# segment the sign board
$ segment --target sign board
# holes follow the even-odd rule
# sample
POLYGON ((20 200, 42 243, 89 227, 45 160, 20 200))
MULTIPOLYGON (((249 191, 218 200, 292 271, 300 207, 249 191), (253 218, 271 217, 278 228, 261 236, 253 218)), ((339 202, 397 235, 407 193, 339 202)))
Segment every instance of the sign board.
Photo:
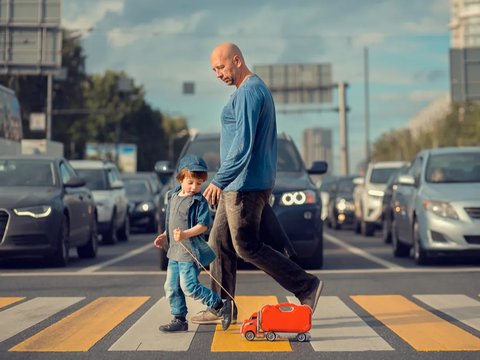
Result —
POLYGON ((193 82, 184 82, 183 85, 183 94, 188 95, 193 95, 195 92, 195 83, 193 82))
POLYGON ((451 97, 453 102, 465 102, 473 100, 480 100, 480 47, 475 48, 450 49, 450 71, 451 97))
POLYGON ((43 74, 52 73, 61 66, 62 32, 60 27, 61 21, 61 0, 0 0, 0 73, 7 74, 43 74))
POLYGON ((109 143, 86 143, 86 159, 93 160, 100 160, 116 162, 117 156, 117 148, 118 150, 118 166, 120 171, 133 173, 137 171, 137 146, 134 144, 127 144, 123 143, 119 144, 109 143))
POLYGON ((271 91, 277 104, 309 104, 328 103, 332 102, 332 77, 331 64, 328 63, 324 64, 282 64, 254 66, 254 72, 264 81, 271 91))
POLYGON ((46 127, 46 117, 44 113, 31 113, 30 116, 30 130, 33 131, 45 131, 46 127))

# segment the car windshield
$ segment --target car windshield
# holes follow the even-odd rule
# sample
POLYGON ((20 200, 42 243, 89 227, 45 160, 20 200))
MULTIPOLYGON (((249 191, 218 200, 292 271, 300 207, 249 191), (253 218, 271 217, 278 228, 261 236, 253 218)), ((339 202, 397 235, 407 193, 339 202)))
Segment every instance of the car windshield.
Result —
POLYGON ((349 193, 353 193, 353 192, 355 185, 353 182, 353 179, 343 179, 345 180, 340 180, 338 184, 338 192, 349 193))
POLYGON ((476 153, 462 152, 464 153, 456 153, 432 155, 429 158, 426 169, 426 181, 434 183, 459 183, 480 182, 480 152, 476 153))
POLYGON ((109 190, 108 183, 106 172, 100 169, 76 169, 76 171, 80 177, 86 181, 86 186, 91 190, 109 190))
POLYGON ((35 186, 48 187, 55 186, 54 165, 53 161, 41 160, 22 160, 11 159, 7 160, 0 160, 0 186, 35 186))
POLYGON ((148 195, 150 193, 149 191, 148 184, 146 180, 140 180, 124 179, 125 186, 125 190, 128 197, 129 196, 148 195))
POLYGON ((370 182, 374 184, 386 184, 393 173, 399 169, 397 168, 378 168, 372 170, 370 182))
MULTIPOLYGON (((198 138, 191 142, 187 150, 187 154, 196 154, 202 157, 206 162, 209 171, 217 172, 220 166, 219 138, 198 138)), ((277 171, 294 172, 299 172, 302 168, 302 161, 295 147, 290 141, 283 139, 278 139, 278 144, 277 171)))

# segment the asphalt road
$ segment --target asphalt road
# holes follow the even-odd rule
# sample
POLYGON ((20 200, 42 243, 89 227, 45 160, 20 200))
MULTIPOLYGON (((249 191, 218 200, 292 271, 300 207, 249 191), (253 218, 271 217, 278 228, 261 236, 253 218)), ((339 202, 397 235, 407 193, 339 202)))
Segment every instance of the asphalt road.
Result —
MULTIPOLYGON (((212 325, 197 326, 191 323, 188 333, 163 335, 157 331, 158 325, 170 321, 169 307, 164 297, 165 272, 159 271, 157 254, 151 243, 154 236, 150 234, 134 234, 128 242, 100 247, 99 256, 92 260, 80 260, 72 250, 69 266, 64 269, 48 268, 40 261, 0 261, 0 359, 168 359, 172 358, 205 359, 227 358, 234 359, 386 359, 480 359, 480 261, 458 260, 441 261, 429 266, 417 267, 411 259, 394 259, 388 245, 382 244, 380 237, 364 238, 349 230, 335 231, 325 230, 325 263, 323 269, 310 271, 325 281, 326 286, 317 309, 313 316, 310 342, 303 343, 281 338, 271 342, 264 340, 247 341, 239 335, 239 325, 233 325, 226 333, 212 325)), ((296 300, 262 271, 243 269, 239 271, 236 301, 239 307, 239 319, 246 319, 264 304, 296 300)), ((190 302, 190 316, 203 309, 201 304, 190 302)), ((202 273, 201 281, 209 285, 208 275, 202 273)))

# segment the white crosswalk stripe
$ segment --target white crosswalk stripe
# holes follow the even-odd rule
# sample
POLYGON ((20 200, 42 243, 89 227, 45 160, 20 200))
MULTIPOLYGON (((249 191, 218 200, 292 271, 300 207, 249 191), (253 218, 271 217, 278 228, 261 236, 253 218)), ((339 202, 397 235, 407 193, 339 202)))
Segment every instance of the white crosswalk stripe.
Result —
MULTIPOLYGON (((346 306, 342 300, 334 296, 322 296, 319 300, 318 304, 312 319, 312 328, 310 332, 311 338, 310 343, 315 351, 332 352, 336 352, 377 351, 389 351, 394 349, 384 340, 357 315, 351 309, 346 306)), ((287 301, 298 304, 298 300, 294 297, 287 297, 287 301)))
POLYGON ((38 297, 15 306, 0 312, 0 324, 2 324, 2 330, 0 333, 0 341, 3 341, 27 329, 74 304, 84 299, 84 297, 38 297))
MULTIPOLYGON (((109 348, 109 351, 187 351, 199 326, 189 322, 189 332, 181 334, 173 334, 163 333, 158 330, 159 325, 169 323, 173 317, 170 314, 168 300, 164 296, 144 314, 120 339, 109 348)), ((189 310, 189 317, 204 309, 206 307, 200 303, 187 297, 187 306, 189 310)))

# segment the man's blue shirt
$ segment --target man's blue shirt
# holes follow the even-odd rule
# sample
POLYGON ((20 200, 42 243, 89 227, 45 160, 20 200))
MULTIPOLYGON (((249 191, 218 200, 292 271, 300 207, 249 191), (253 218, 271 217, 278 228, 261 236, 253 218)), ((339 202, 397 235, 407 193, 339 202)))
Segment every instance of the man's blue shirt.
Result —
POLYGON ((273 188, 275 180, 277 156, 277 141, 275 108, 271 93, 262 80, 257 75, 252 75, 233 93, 229 101, 223 110, 221 118, 222 126, 220 145, 221 166, 212 183, 225 191, 259 191, 273 188))

